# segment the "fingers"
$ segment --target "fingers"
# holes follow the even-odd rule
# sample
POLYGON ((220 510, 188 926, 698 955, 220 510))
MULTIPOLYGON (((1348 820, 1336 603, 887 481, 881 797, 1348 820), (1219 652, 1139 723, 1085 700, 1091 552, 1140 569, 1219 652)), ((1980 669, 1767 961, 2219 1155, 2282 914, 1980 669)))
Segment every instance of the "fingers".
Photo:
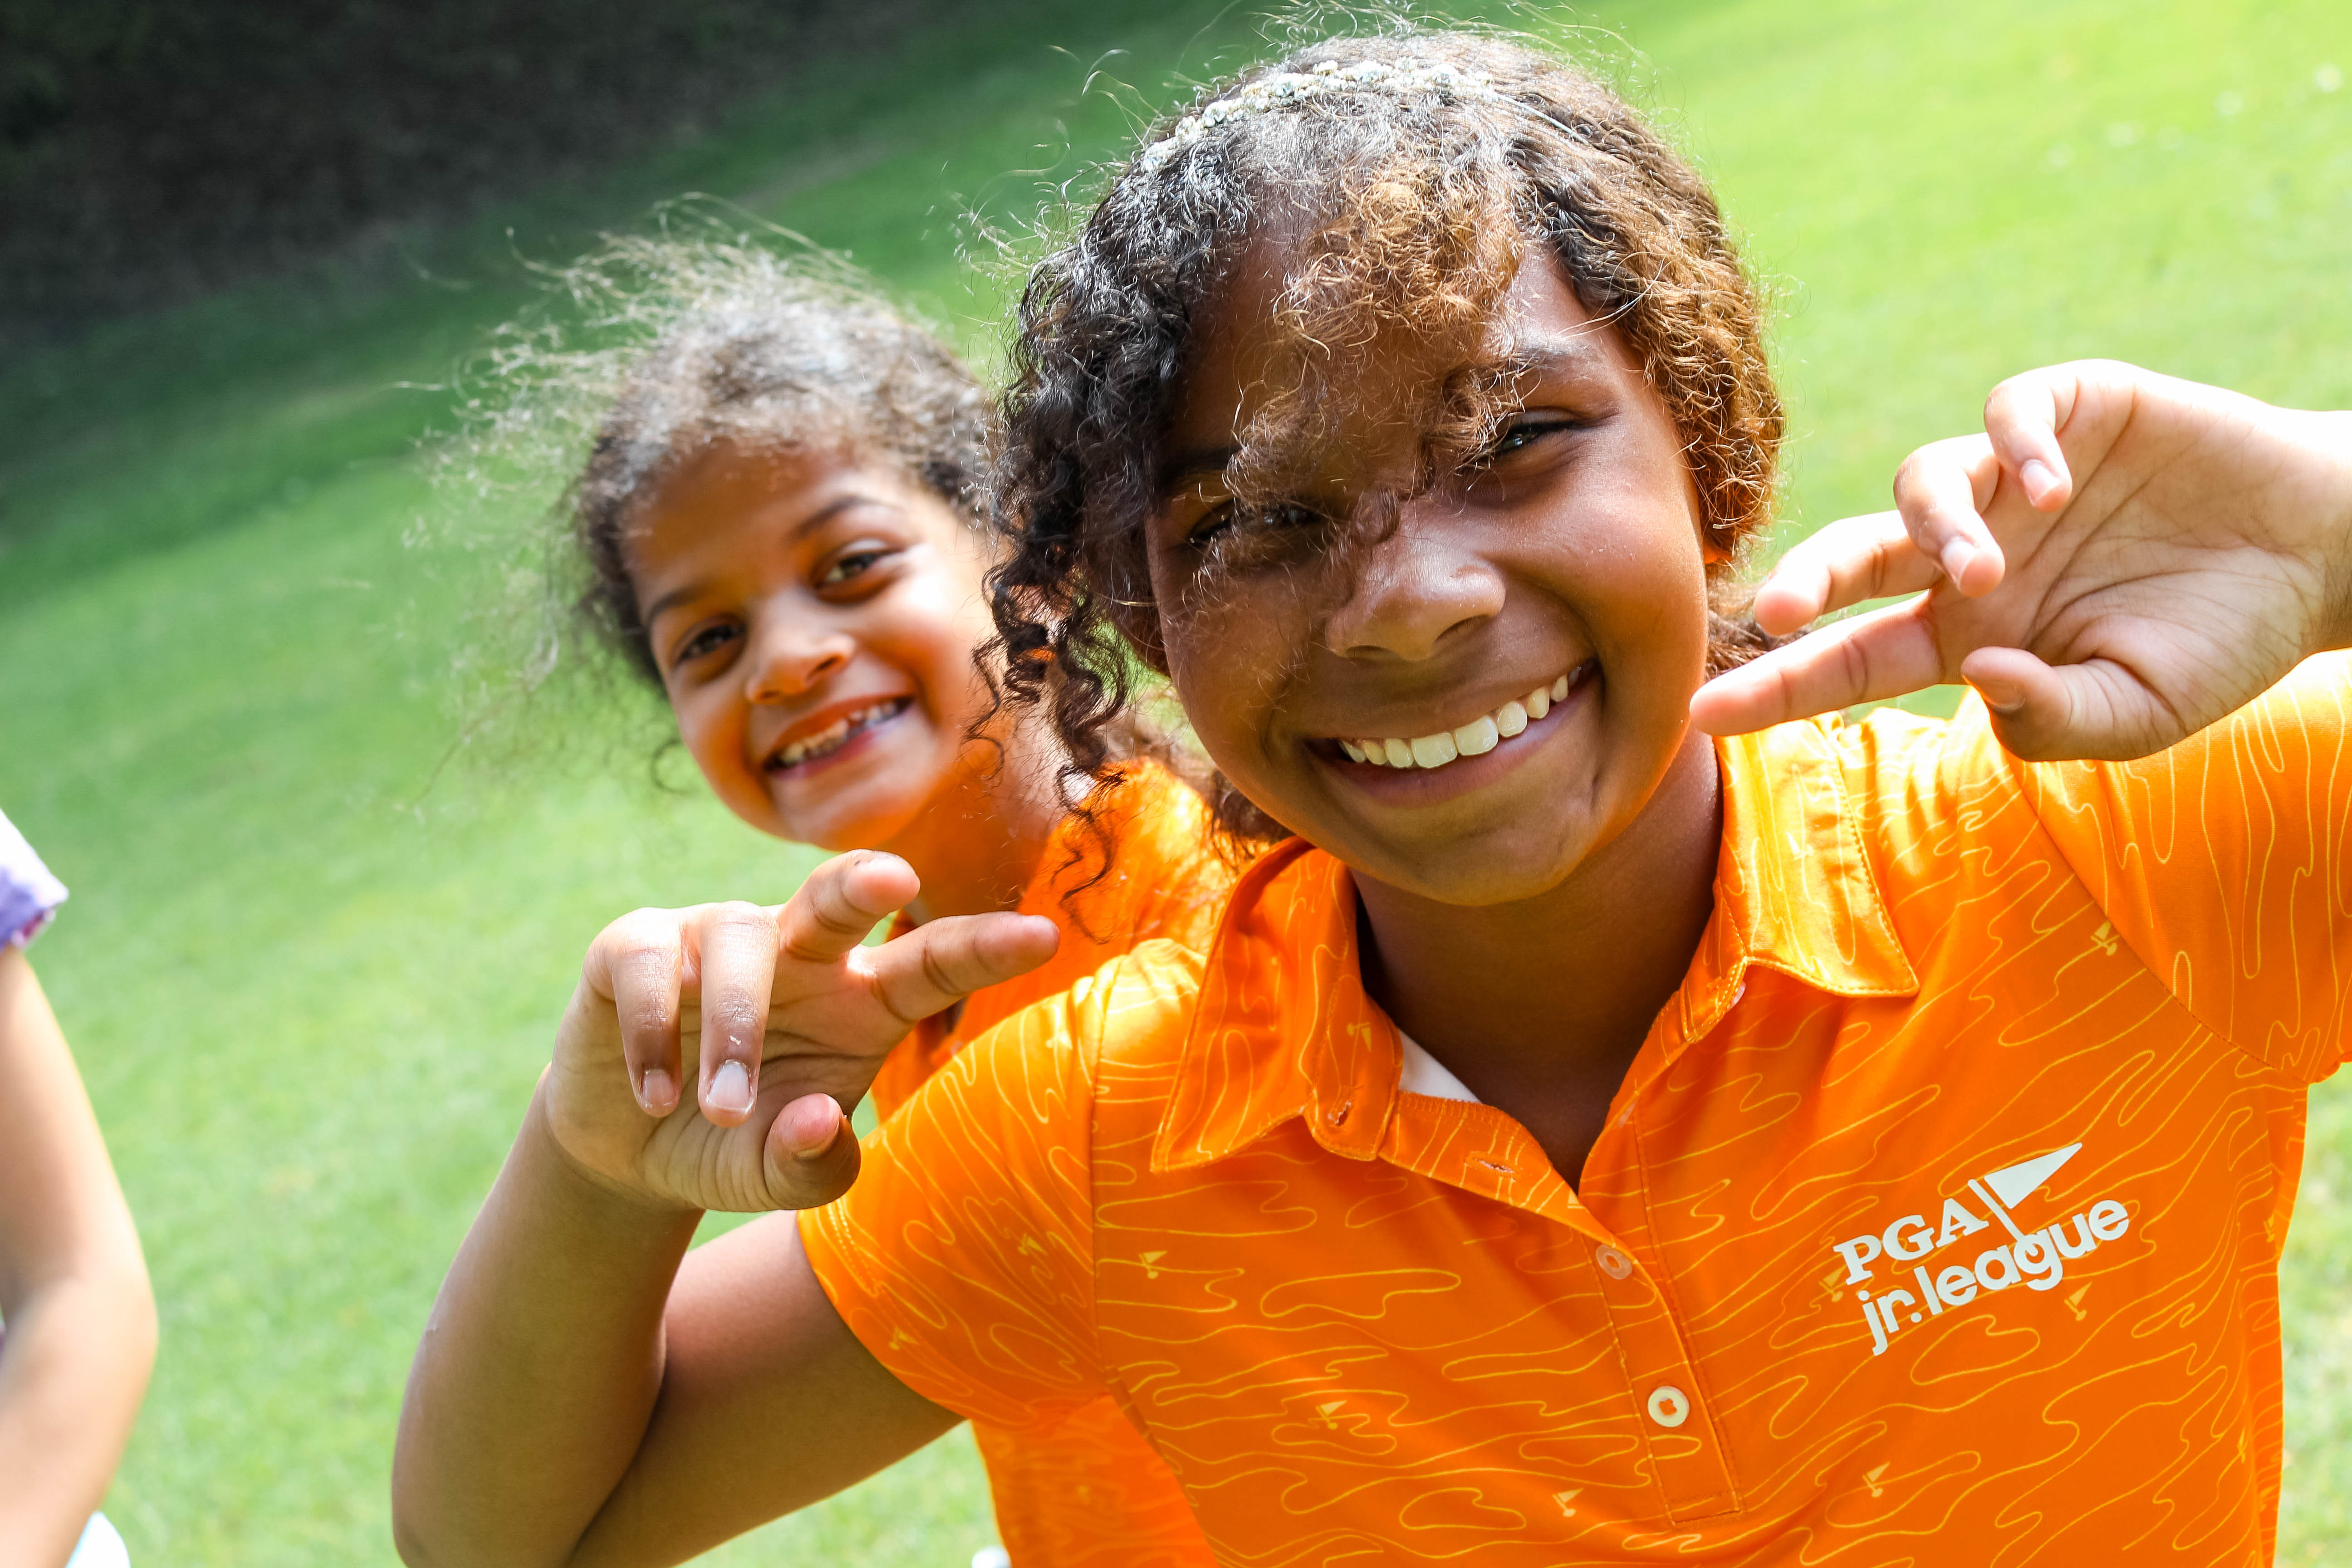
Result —
POLYGON ((2038 510, 2055 513, 2072 499, 2074 479, 2058 437, 2072 416, 2080 387, 2076 374, 2062 365, 2035 371, 2004 380, 1988 397, 1983 416, 1989 442, 2002 468, 2016 476, 2028 501, 2038 510))
POLYGON ((812 1094, 787 1103, 772 1123, 763 1148, 763 1169, 770 1200, 775 1208, 798 1209, 820 1206, 842 1195, 855 1181, 861 1157, 858 1142, 838 1103, 829 1095, 812 1094))
POLYGON ((894 856, 862 849, 839 856, 818 866, 783 908, 781 925, 782 950, 793 961, 823 964, 837 961, 859 946, 880 921, 905 906, 919 892, 920 883, 906 862, 894 856))
POLYGON ((703 906, 694 911, 693 932, 698 962, 700 1020, 698 1100, 705 1119, 719 1126, 738 1126, 749 1116, 756 1097, 778 952, 780 911, 739 901, 703 906))
POLYGON ((1751 611, 1761 628, 1776 637, 1793 633, 1826 613, 1873 598, 1918 592, 1933 585, 1938 568, 1914 546, 1900 514, 1891 511, 1844 519, 1827 525, 1789 550, 1757 592, 1751 611))
POLYGON ((2179 739, 2182 728, 2178 719, 2126 666, 2105 658, 2054 668, 2026 650, 2011 647, 1986 647, 1974 650, 1962 661, 1961 674, 1985 700, 1997 738, 2010 753, 2031 762, 2091 759, 2123 761, 2151 754, 2179 739))
POLYGON ((869 972, 875 993, 888 1016, 903 1029, 941 1010, 972 992, 1029 972, 1053 956, 1060 936, 1054 921, 1041 917, 991 914, 938 919, 872 951, 869 972))
POLYGON ((1912 543, 1966 596, 1979 597, 1997 586, 2005 572, 2005 558, 1981 514, 1991 501, 2000 476, 1999 459, 1988 437, 1968 437, 1940 441, 1917 448, 1899 468, 1893 486, 1899 513, 1912 543))
POLYGON ((1759 658, 1706 683, 1692 697, 1692 721, 1705 732, 1723 736, 1751 732, 1779 723, 1903 695, 1936 684, 1942 679, 1940 655, 1922 602, 1916 599, 1839 623, 1759 658))
POLYGON ((592 944, 583 966, 583 984, 614 1005, 630 1084, 641 1108, 653 1116, 667 1116, 677 1108, 679 1076, 679 999, 685 963, 686 922, 678 910, 640 910, 612 923, 592 944))

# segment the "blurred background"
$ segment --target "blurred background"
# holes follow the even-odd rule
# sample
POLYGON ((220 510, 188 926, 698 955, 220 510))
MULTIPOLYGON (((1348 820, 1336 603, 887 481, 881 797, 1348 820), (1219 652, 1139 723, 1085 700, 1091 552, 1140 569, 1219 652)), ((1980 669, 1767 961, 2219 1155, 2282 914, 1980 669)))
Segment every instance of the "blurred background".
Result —
MULTIPOLYGON (((735 824, 660 746, 660 710, 614 686, 561 680, 523 710, 489 706, 529 523, 552 496, 526 483, 465 503, 429 484, 420 441, 454 425, 452 374, 487 330, 538 298, 532 269, 652 222, 656 201, 699 191, 851 253, 990 366, 1028 232, 1055 190, 1120 148, 1140 115, 1270 47, 1263 14, 1196 0, 0 0, 0 803, 75 892, 36 958, 80 1059, 145 1238, 164 1322, 160 1370, 109 1507, 142 1564, 389 1563, 386 1476, 400 1386, 432 1293, 511 1135, 589 936, 631 906, 786 895, 808 864, 735 824)), ((1968 429, 2000 375, 2071 355, 2116 355, 2294 405, 2352 407, 2352 9, 2338 0, 1630 0, 1577 9, 1455 8, 1563 41, 1662 120, 1714 180, 1776 304, 1778 360, 1792 414, 1783 537, 1883 504, 1893 465, 1918 441, 1968 429)), ((2352 1088, 2320 1089, 2284 1280, 2288 1404, 2282 1563, 2352 1561, 2352 1088)), ((714 1563, 961 1565, 993 1536, 976 1459, 961 1432, 856 1490, 721 1550, 714 1563)))

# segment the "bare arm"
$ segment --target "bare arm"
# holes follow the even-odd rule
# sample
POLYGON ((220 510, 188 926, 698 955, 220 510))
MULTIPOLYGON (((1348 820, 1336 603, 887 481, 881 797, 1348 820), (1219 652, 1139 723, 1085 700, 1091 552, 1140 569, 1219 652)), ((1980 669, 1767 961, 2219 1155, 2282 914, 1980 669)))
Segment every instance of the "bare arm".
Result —
POLYGON ((0 1312, 6 1323, 0 1347, 0 1566, 51 1568, 65 1559, 107 1489, 133 1424, 154 1361, 156 1313, 135 1231, 67 1044, 22 950, 0 948, 0 1312))
POLYGON ((397 1543, 411 1564, 672 1564, 859 1479, 948 1430, 957 1417, 905 1389, 847 1332, 807 1268, 791 1215, 772 1216, 687 1255, 699 1212, 650 1204, 616 1192, 575 1166, 547 1129, 543 1096, 536 1096, 516 1145, 437 1301, 404 1403, 394 1480, 397 1543))
POLYGON ((1043 962, 1056 940, 1052 922, 1003 915, 938 921, 878 949, 857 945, 880 917, 914 895, 912 872, 890 857, 852 855, 826 863, 782 909, 724 905, 625 916, 598 938, 513 1152, 446 1279, 411 1377, 395 1459, 393 1504, 399 1548, 412 1565, 668 1563, 836 1489, 932 1439, 956 1418, 899 1385, 847 1332, 813 1277, 788 1217, 760 1223, 687 1257, 702 1211, 799 1209, 830 1201, 853 1181, 859 1153, 843 1116, 914 1019, 1043 962))

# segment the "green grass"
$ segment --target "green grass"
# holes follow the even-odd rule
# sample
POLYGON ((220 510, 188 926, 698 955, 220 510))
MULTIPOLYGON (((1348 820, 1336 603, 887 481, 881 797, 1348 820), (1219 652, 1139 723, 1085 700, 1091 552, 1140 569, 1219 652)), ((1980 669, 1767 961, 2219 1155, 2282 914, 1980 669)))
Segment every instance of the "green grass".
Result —
MULTIPOLYGON (((328 275, 117 328, 77 350, 0 368, 0 800, 76 891, 37 957, 76 1044, 147 1241, 164 1316, 163 1360, 110 1508, 145 1564, 387 1563, 385 1477, 399 1388, 430 1296, 507 1143, 585 939, 622 909, 726 894, 779 898, 809 862, 749 833, 698 795, 647 783, 657 716, 629 703, 568 742, 550 718, 513 726, 446 771, 480 563, 402 538, 436 507, 410 452, 443 400, 396 384, 439 381, 467 341, 524 297, 505 246, 552 258, 686 188, 724 195, 855 254, 985 347, 1008 274, 963 268, 969 209, 1007 223, 1128 124, 1118 96, 1080 90, 1096 64, 1151 95, 1249 43, 1247 19, 1213 7, 1053 2, 927 33, 892 58, 851 62, 592 187, 560 190, 416 247, 431 280, 328 275)), ((2352 16, 2336 0, 2184 5, 1996 0, 1958 7, 1847 0, 1658 0, 1584 13, 1585 42, 1663 113, 1711 173, 1780 302, 1779 353, 1792 411, 1789 528, 1879 506, 1892 466, 1916 441, 1965 428, 1999 374, 2064 355, 2111 353, 2303 405, 2352 405, 2352 91, 2319 92, 2318 67, 2352 68, 2352 16)), ((2285 1270, 2290 1452, 2281 1561, 2316 1563, 2352 1545, 2352 1091, 2316 1096, 2305 1190, 2285 1270)), ((970 1443, 958 1436, 845 1496, 717 1553, 725 1563, 961 1564, 990 1532, 970 1443)))

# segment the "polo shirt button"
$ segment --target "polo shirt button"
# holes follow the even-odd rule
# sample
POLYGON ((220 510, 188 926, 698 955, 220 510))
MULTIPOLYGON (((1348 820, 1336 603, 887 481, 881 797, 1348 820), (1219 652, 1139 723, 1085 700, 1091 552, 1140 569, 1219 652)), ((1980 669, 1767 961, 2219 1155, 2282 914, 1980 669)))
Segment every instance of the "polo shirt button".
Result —
POLYGON ((1670 1384, 1662 1384, 1651 1392, 1647 1403, 1647 1413, 1655 1423, 1664 1427, 1672 1428, 1678 1427, 1685 1422, 1690 1413, 1687 1398, 1679 1388, 1670 1384))
POLYGON ((1625 1279, 1633 1270, 1633 1263, 1624 1254, 1612 1247, 1604 1245, 1597 1248, 1595 1256, 1597 1263, 1601 1269, 1612 1279, 1625 1279))

